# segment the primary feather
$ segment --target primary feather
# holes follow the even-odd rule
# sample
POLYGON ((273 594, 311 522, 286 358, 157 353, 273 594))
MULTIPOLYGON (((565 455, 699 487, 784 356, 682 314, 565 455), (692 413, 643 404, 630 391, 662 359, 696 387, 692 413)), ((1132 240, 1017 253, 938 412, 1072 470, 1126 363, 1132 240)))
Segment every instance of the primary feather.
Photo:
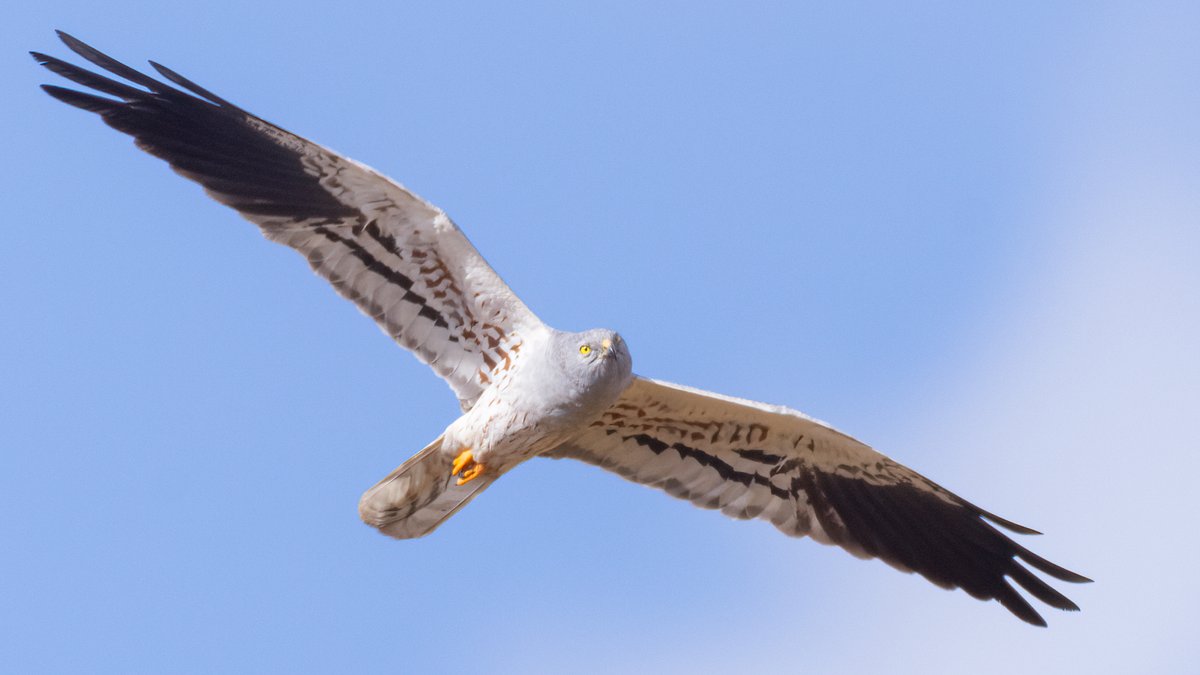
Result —
POLYGON ((167 161, 179 174, 202 185, 211 197, 233 208, 259 227, 267 238, 293 248, 344 297, 352 301, 388 335, 434 369, 451 386, 466 410, 486 388, 520 331, 541 327, 541 322, 513 293, 443 212, 372 169, 264 121, 159 65, 158 71, 191 94, 140 73, 60 31, 63 42, 86 60, 145 89, 130 86, 35 51, 34 59, 56 73, 115 99, 48 85, 42 87, 58 100, 99 114, 108 125, 133 137, 140 148, 167 161))
POLYGON ((1044 620, 1005 580, 1006 575, 1043 602, 1060 609, 1078 610, 1076 605, 1029 572, 1022 562, 1063 581, 1080 582, 1088 580, 1027 551, 986 521, 1025 535, 1037 533, 983 510, 857 440, 796 411, 638 377, 601 419, 586 431, 546 456, 578 459, 735 518, 762 518, 792 536, 809 536, 822 543, 837 545, 857 556, 879 558, 903 571, 918 573, 941 587, 963 589, 978 599, 996 599, 1025 621, 1044 626, 1044 620))

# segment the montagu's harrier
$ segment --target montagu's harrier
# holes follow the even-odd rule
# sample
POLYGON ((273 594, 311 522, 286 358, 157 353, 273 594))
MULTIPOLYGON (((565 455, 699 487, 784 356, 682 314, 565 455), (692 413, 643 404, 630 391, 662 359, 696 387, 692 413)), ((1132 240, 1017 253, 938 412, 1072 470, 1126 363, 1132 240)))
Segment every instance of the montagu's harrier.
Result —
POLYGON ((201 184, 210 196, 237 210, 272 240, 297 250, 318 274, 450 384, 464 411, 439 437, 364 494, 358 507, 362 520, 395 538, 427 535, 508 470, 535 456, 579 459, 733 517, 766 519, 785 533, 843 547, 855 556, 880 558, 899 569, 919 573, 940 587, 961 588, 978 599, 996 599, 1025 622, 1046 625, 1009 579, 1052 608, 1076 610, 1077 606, 1025 567, 1068 582, 1088 580, 1038 556, 998 531, 996 525, 1024 535, 1034 531, 990 514, 860 442, 794 410, 706 392, 635 376, 626 342, 611 329, 566 333, 543 324, 496 274, 444 212, 372 169, 266 122, 162 66, 150 62, 169 85, 122 64, 62 32, 58 34, 72 51, 124 81, 106 77, 41 53, 32 54, 40 64, 96 94, 45 84, 44 90, 58 100, 99 115, 110 126, 133 137, 140 148, 167 161, 177 173, 201 184))

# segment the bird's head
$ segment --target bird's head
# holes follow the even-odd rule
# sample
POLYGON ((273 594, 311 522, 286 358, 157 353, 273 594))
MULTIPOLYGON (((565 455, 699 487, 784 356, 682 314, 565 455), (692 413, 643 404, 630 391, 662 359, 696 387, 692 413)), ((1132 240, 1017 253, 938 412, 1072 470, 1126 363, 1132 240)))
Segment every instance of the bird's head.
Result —
POLYGON ((560 364, 579 382, 590 388, 610 389, 619 394, 628 384, 632 373, 632 359, 625 342, 619 334, 609 329, 595 329, 577 333, 561 333, 556 345, 560 364))

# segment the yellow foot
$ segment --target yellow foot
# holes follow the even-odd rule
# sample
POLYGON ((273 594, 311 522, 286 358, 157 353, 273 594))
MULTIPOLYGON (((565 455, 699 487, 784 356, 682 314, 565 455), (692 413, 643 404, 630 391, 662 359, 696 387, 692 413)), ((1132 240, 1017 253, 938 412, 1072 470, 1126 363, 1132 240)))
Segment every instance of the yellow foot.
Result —
POLYGON ((465 449, 457 455, 453 462, 451 476, 460 476, 456 484, 460 486, 476 478, 483 473, 485 469, 484 465, 476 462, 470 449, 465 449))

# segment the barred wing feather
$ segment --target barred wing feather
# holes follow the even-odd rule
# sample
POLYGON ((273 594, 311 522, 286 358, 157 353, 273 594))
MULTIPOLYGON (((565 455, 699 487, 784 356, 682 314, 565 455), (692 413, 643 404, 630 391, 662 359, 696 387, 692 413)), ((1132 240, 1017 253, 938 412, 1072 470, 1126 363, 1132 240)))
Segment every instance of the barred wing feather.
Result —
POLYGON ((59 100, 100 115, 107 124, 134 137, 140 148, 167 161, 178 173, 201 184, 212 197, 233 208, 260 227, 265 237, 299 251, 314 269, 396 341, 432 367, 453 389, 467 410, 521 342, 521 333, 542 328, 539 319, 518 299, 443 212, 372 169, 260 119, 153 61, 154 69, 180 89, 143 74, 60 32, 64 44, 93 64, 127 81, 121 82, 40 53, 32 54, 38 62, 67 79, 106 96, 44 84, 43 89, 59 100))
POLYGON ((1081 582, 1089 580, 1039 557, 997 530, 992 523, 1024 535, 1037 532, 990 514, 856 440, 798 412, 782 407, 743 400, 638 377, 615 405, 585 433, 551 453, 551 457, 579 459, 735 518, 762 518, 791 536, 809 536, 822 543, 837 545, 859 557, 881 559, 903 571, 916 572, 943 588, 961 588, 978 599, 996 599, 1022 620, 1044 626, 1044 620, 1005 578, 1011 579, 1036 598, 1058 609, 1077 610, 1077 606, 1028 570, 1025 564, 1062 581, 1081 582))

